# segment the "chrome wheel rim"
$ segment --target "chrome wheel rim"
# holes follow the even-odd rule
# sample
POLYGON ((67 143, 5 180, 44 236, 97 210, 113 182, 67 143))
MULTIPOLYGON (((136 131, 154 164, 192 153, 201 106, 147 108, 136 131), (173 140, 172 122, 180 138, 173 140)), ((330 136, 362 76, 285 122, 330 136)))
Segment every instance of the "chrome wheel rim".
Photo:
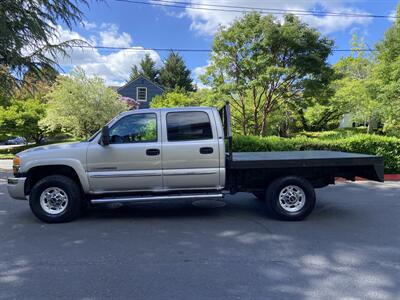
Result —
POLYGON ((65 191, 60 188, 56 187, 51 187, 46 189, 42 192, 42 193, 40 197, 40 204, 42 209, 47 213, 53 215, 59 214, 65 211, 68 204, 68 197, 65 191))
POLYGON ((298 212, 304 207, 306 199, 305 193, 301 187, 294 185, 290 185, 285 187, 280 191, 279 198, 279 203, 280 205, 285 211, 290 212, 298 212))

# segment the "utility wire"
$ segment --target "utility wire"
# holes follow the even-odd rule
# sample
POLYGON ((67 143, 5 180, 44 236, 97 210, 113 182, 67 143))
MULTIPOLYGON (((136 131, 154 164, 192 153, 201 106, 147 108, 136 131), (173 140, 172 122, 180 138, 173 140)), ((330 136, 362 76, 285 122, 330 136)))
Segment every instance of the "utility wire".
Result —
MULTIPOLYGON (((174 52, 212 52, 212 50, 211 49, 177 48, 149 48, 151 47, 145 48, 123 47, 101 46, 79 45, 81 46, 75 45, 69 47, 74 48, 84 48, 104 50, 122 50, 139 51, 137 52, 145 51, 174 52)), ((369 49, 332 49, 333 52, 371 52, 378 51, 375 49, 371 49, 367 48, 369 49)))
POLYGON ((290 13, 302 13, 322 15, 342 16, 355 17, 379 18, 386 18, 390 17, 395 18, 395 16, 382 15, 378 15, 358 13, 335 12, 325 11, 303 10, 289 9, 267 8, 263 7, 243 6, 238 6, 217 4, 203 3, 188 2, 169 0, 152 0, 156 2, 188 5, 191 6, 191 5, 198 6, 227 8, 238 9, 250 10, 271 12, 290 13))
POLYGON ((231 12, 244 13, 253 11, 257 11, 261 13, 277 14, 280 15, 289 14, 289 13, 302 16, 302 15, 321 16, 350 17, 348 18, 383 18, 396 19, 398 16, 388 15, 381 15, 369 14, 353 13, 321 11, 302 10, 286 9, 266 8, 260 7, 238 6, 229 5, 207 4, 203 4, 199 3, 178 1, 164 0, 156 0, 151 2, 131 0, 115 0, 113 1, 127 3, 144 5, 168 7, 185 9, 204 10, 208 11, 231 12))

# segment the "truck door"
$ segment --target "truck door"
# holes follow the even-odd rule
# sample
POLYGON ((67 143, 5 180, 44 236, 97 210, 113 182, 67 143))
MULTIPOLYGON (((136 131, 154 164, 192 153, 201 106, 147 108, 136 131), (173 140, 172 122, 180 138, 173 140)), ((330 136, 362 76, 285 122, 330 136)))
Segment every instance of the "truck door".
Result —
POLYGON ((219 170, 220 166, 219 155, 219 148, 217 132, 214 117, 211 110, 198 110, 197 109, 180 111, 172 110, 163 110, 161 116, 163 125, 162 142, 162 158, 164 189, 168 190, 201 189, 219 189, 220 185, 219 170))
POLYGON ((122 117, 110 126, 110 144, 106 146, 100 145, 96 139, 89 145, 87 155, 87 169, 91 192, 98 192, 150 191, 162 190, 161 146, 161 129, 159 125, 160 115, 159 111, 153 112, 136 112, 122 117))

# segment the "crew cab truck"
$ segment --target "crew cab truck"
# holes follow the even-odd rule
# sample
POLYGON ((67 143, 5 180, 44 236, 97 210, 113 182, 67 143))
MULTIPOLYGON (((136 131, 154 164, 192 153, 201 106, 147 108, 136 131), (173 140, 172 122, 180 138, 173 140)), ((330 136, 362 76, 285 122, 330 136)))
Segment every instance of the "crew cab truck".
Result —
POLYGON ((343 177, 352 181, 357 176, 377 181, 383 181, 383 158, 375 156, 328 151, 296 151, 278 152, 232 153, 232 138, 230 122, 230 108, 228 104, 219 111, 214 108, 203 107, 164 109, 146 109, 124 112, 113 119, 91 138, 84 142, 37 147, 18 153, 13 162, 13 176, 7 179, 8 192, 14 199, 28 199, 31 210, 40 220, 50 223, 66 222, 77 218, 86 207, 102 203, 126 203, 140 201, 167 201, 177 199, 193 199, 222 198, 227 194, 249 191, 265 202, 266 209, 279 218, 286 220, 302 220, 312 212, 316 202, 314 190, 335 183, 335 177, 343 177))

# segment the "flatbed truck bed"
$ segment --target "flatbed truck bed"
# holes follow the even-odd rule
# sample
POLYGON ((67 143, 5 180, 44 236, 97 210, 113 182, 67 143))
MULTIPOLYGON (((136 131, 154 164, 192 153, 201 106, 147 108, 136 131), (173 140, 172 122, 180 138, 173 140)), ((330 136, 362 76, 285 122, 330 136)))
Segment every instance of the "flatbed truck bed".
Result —
POLYGON ((313 150, 311 151, 285 151, 263 152, 235 152, 228 154, 226 163, 228 176, 228 184, 234 192, 240 191, 257 192, 260 187, 265 187, 265 181, 282 176, 286 176, 290 175, 301 176, 309 180, 315 188, 320 188, 330 184, 335 184, 335 177, 342 177, 349 180, 355 180, 356 176, 376 181, 383 182, 384 178, 383 166, 384 162, 382 157, 372 155, 321 150, 313 150))

